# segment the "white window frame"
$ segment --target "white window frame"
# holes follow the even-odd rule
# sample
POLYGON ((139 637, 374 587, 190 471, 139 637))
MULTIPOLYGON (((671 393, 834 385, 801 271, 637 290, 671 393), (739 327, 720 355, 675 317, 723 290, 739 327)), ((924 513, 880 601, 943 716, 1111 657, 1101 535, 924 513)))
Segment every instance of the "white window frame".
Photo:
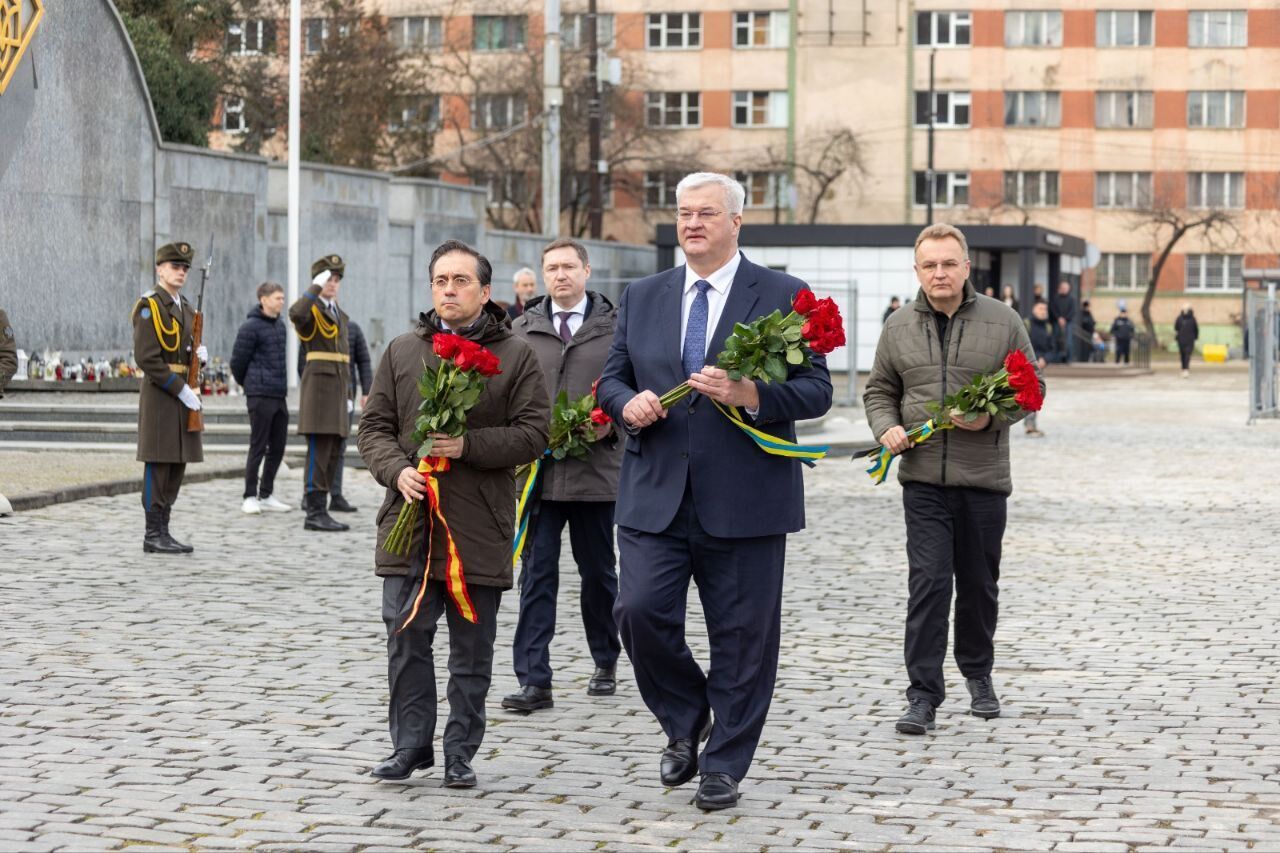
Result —
POLYGON ((655 12, 646 14, 646 23, 645 44, 646 50, 700 50, 702 46, 702 17, 700 12, 655 12), (673 44, 672 35, 679 32, 680 44, 673 44), (656 34, 658 44, 654 43, 656 34))
POLYGON ((471 119, 472 130, 507 130, 527 120, 528 116, 528 105, 523 93, 499 93, 478 94, 473 97, 471 108, 471 119), (506 114, 505 123, 494 124, 495 107, 500 107, 506 114))
POLYGON ((1187 127, 1201 129, 1241 129, 1245 127, 1245 109, 1246 101, 1245 92, 1241 90, 1193 90, 1187 92, 1187 127), (1209 123, 1210 113, 1215 109, 1223 118, 1223 123, 1209 123))
POLYGON ((1020 170, 1004 172, 1004 199, 1006 204, 1020 207, 1037 208, 1055 208, 1060 206, 1060 173, 1055 170, 1020 170), (1014 194, 1010 199, 1010 175, 1014 178, 1014 194), (1029 201, 1031 189, 1035 191, 1038 201, 1029 201), (1051 190, 1052 190, 1053 202, 1046 202, 1051 190))
POLYGON ((743 186, 746 193, 743 207, 750 209, 765 210, 781 208, 785 209, 791 206, 790 186, 786 172, 776 171, 759 170, 755 171, 736 171, 733 176, 743 186), (760 201, 754 200, 758 193, 760 201))
POLYGON ((969 11, 917 11, 913 36, 917 47, 955 48, 969 48, 972 43, 972 17, 969 11), (926 43, 919 40, 919 29, 926 15, 928 21, 929 39, 926 43), (940 31, 943 27, 947 30, 945 40, 940 38, 940 31))
POLYGON ((1095 93, 1095 126, 1099 129, 1149 129, 1153 127, 1154 113, 1154 97, 1151 91, 1125 90, 1123 91, 1099 91, 1095 93))
POLYGON ((674 210, 676 206, 675 192, 677 184, 683 176, 676 172, 660 172, 646 171, 644 175, 644 196, 642 204, 645 209, 663 209, 674 210), (651 194, 656 190, 661 197, 657 203, 651 202, 651 194), (669 193, 670 203, 666 200, 669 193))
POLYGON ((1100 10, 1096 13, 1095 42, 1097 48, 1117 48, 1150 47, 1154 45, 1154 16, 1152 10, 1100 10), (1119 41, 1120 22, 1126 15, 1131 17, 1133 38, 1131 42, 1119 41))
POLYGON ((418 126, 435 129, 439 127, 442 105, 439 95, 409 95, 400 97, 395 103, 399 115, 398 119, 389 117, 387 128, 389 133, 397 133, 418 126), (420 121, 417 117, 425 107, 426 118, 420 121))
MULTIPOLYGON (((966 171, 934 171, 934 208, 967 208, 969 204, 970 173, 966 171)), ((915 170, 913 174, 912 207, 923 209, 927 207, 927 195, 925 201, 919 201, 922 184, 928 192, 927 170, 915 170)))
MULTIPOLYGON (((472 51, 478 53, 497 53, 514 51, 524 49, 528 43, 528 19, 526 15, 511 14, 507 15, 473 15, 472 51), (481 47, 477 42, 481 19, 487 22, 498 21, 502 22, 502 43, 497 46, 492 46, 492 39, 489 46, 481 47), (509 33, 515 23, 519 23, 519 38, 508 43, 509 33)), ((494 32, 490 24, 485 25, 490 27, 488 35, 492 36, 494 32)))
MULTIPOLYGON (((569 50, 585 50, 587 46, 586 13, 564 13, 561 18, 561 43, 563 48, 569 50)), ((615 44, 615 18, 613 13, 596 13, 597 44, 598 50, 612 50, 615 44)))
POLYGON ((1195 48, 1247 47, 1248 42, 1248 16, 1246 10, 1213 9, 1215 10, 1192 10, 1188 12, 1188 47, 1195 48))
POLYGON ((1095 287, 1101 290, 1118 291, 1143 290, 1149 282, 1151 271, 1151 256, 1147 253, 1117 253, 1103 252, 1095 276, 1095 287), (1128 268, 1124 271, 1128 284, 1117 284, 1117 271, 1122 265, 1128 268))
POLYGON ((304 53, 311 55, 322 52, 327 44, 330 34, 328 18, 309 18, 304 21, 304 53), (313 42, 313 31, 314 27, 318 27, 319 44, 313 42))
POLYGON ((788 95, 787 91, 750 90, 748 91, 733 91, 732 96, 732 126, 736 128, 785 128, 788 124, 788 95))
MULTIPOLYGON (((968 128, 972 124, 971 91, 948 91, 934 90, 934 128, 968 128), (964 111, 964 120, 960 121, 956 118, 961 107, 964 111)), ((914 127, 921 128, 928 128, 928 116, 920 114, 919 108, 922 100, 928 101, 928 90, 917 90, 913 101, 914 119, 914 127)))
POLYGON ((1244 172, 1197 171, 1187 173, 1187 207, 1193 209, 1243 209, 1245 205, 1245 177, 1244 172), (1210 203, 1215 193, 1220 194, 1223 204, 1210 203))
POLYGON ((391 17, 388 22, 388 37, 394 47, 403 52, 417 52, 440 47, 444 44, 444 19, 439 16, 417 15, 391 17), (415 42, 410 40, 410 33, 414 22, 421 22, 421 38, 415 42))
POLYGON ((789 47, 790 39, 790 19, 788 11, 746 11, 734 13, 734 49, 772 49, 789 47), (765 42, 761 44, 755 43, 755 37, 763 31, 765 42))
POLYGON ((1099 209, 1134 209, 1146 207, 1150 204, 1152 188, 1152 173, 1144 171, 1100 171, 1095 174, 1095 207, 1099 209))
POLYGON ((1058 10, 1012 10, 1004 12, 1005 32, 1004 44, 1006 48, 1061 48, 1063 41, 1063 25, 1062 12, 1058 10), (1037 39, 1035 26, 1027 26, 1038 22, 1040 35, 1037 39))
POLYGON ((1185 270, 1184 287, 1185 291, 1228 293, 1241 291, 1243 287, 1243 266, 1244 256, 1240 254, 1216 253, 1190 253, 1185 256, 1185 270), (1217 266, 1216 270, 1210 266, 1217 266))
POLYGON ((274 26, 274 22, 264 19, 240 19, 229 23, 227 27, 227 42, 237 35, 240 43, 235 49, 227 52, 231 55, 240 56, 253 56, 266 54, 268 45, 267 36, 268 25, 274 26), (250 47, 251 42, 256 42, 256 46, 250 47))
POLYGON ((1034 128, 1059 128, 1061 124, 1061 94, 1057 91, 1031 90, 1005 91, 1005 109, 1004 113, 1005 127, 1034 128), (1037 114, 1036 121, 1027 120, 1030 113, 1029 107, 1034 107, 1037 114), (1011 98, 1016 119, 1010 123, 1010 110, 1011 98))
POLYGON ((222 124, 222 131, 230 135, 240 135, 247 132, 248 128, 244 118, 244 112, 245 102, 243 98, 224 97, 223 101, 222 124), (236 116, 235 127, 230 126, 229 117, 236 116))
POLYGON ((659 92, 646 92, 646 126, 655 128, 678 129, 693 129, 701 127, 702 109, 699 91, 659 92), (660 111, 661 120, 655 123, 651 120, 654 109, 660 111), (672 122, 667 119, 674 113, 679 113, 679 121, 672 122), (679 103, 673 106, 668 99, 678 97, 679 103))

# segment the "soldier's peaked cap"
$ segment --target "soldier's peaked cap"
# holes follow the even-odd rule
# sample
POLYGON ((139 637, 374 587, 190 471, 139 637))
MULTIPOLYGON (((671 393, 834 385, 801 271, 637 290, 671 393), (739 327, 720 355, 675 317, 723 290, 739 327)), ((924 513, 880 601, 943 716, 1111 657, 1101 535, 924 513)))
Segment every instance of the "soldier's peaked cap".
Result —
POLYGON ((341 257, 336 254, 328 254, 313 262, 311 266, 311 277, 313 278, 322 272, 327 271, 340 276, 344 276, 345 263, 341 257))
POLYGON ((178 241, 161 246, 156 252, 155 257, 156 265, 168 262, 184 263, 191 266, 194 255, 194 248, 188 242, 178 241))

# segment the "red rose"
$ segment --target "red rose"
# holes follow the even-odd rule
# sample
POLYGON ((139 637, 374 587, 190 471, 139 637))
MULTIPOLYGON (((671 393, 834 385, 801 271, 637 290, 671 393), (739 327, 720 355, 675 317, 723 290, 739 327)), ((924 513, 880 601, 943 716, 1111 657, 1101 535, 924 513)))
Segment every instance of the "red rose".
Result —
POLYGON ((461 340, 457 335, 442 332, 434 335, 433 340, 433 350, 437 356, 443 360, 451 360, 458 351, 458 341, 461 340))
POLYGON ((1038 385, 1018 392, 1015 396, 1015 402, 1024 410, 1028 412, 1035 412, 1039 411, 1043 404, 1043 398, 1039 391, 1038 385))
POLYGON ((801 335, 806 341, 810 341, 815 335, 816 326, 814 320, 806 320, 801 329, 801 335))
POLYGON ((1030 365, 1029 361, 1021 350, 1011 350, 1006 357, 1004 364, 1005 369, 1012 375, 1016 372, 1021 372, 1030 365))
POLYGON ((476 356, 477 362, 477 371, 486 377, 491 377, 500 373, 500 359, 490 351, 482 348, 476 356))
POLYGON ((591 389, 591 395, 593 399, 598 399, 597 391, 600 380, 599 376, 593 383, 591 389))
POLYGON ((803 289, 797 293, 793 300, 793 310, 798 313, 804 315, 810 314, 818 305, 818 301, 811 290, 803 289))
POLYGON ((611 423, 612 421, 611 417, 598 407, 593 409, 590 415, 591 421, 598 425, 605 425, 611 423))

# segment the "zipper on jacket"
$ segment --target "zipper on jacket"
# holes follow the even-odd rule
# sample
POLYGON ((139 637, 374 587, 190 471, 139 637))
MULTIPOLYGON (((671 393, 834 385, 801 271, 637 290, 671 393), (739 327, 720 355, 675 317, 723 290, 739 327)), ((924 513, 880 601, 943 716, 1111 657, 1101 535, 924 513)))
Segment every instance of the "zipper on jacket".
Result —
MULTIPOLYGON (((941 360, 941 396, 944 401, 947 394, 947 366, 948 346, 952 330, 955 324, 954 314, 948 321, 946 335, 940 340, 941 360)), ((946 467, 948 448, 949 430, 944 430, 941 463, 941 484, 946 485, 946 467)), ((934 325, 937 325, 935 320, 934 325)))

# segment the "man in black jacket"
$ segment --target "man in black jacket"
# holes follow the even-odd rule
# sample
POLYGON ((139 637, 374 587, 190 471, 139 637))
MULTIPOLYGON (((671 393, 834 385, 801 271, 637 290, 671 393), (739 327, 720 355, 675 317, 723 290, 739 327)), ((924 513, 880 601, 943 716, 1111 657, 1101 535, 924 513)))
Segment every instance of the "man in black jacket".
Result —
POLYGON ((1072 285, 1066 281, 1062 281, 1052 299, 1050 306, 1051 317, 1056 327, 1055 331, 1057 339, 1058 360, 1064 363, 1072 361, 1072 336, 1076 313, 1076 300, 1072 293, 1072 285))
POLYGON ((282 512, 293 508, 273 496, 274 480, 283 456, 287 439, 288 419, 286 369, 286 328, 280 317, 284 307, 285 297, 282 285, 274 282, 264 282, 257 291, 259 305, 251 310, 238 332, 231 359, 233 377, 245 390, 251 430, 249 451, 246 466, 243 512, 256 515, 264 510, 282 512), (258 470, 265 456, 260 482, 258 470))
MULTIPOLYGON (((362 330, 353 319, 349 324, 349 342, 351 361, 351 379, 349 399, 353 401, 357 395, 357 373, 361 394, 360 399, 362 412, 372 387, 373 373, 369 351, 362 330)), ((346 501, 342 493, 344 463, 347 439, 343 439, 338 452, 339 463, 331 485, 329 510, 341 512, 355 512, 357 508, 346 501)), ((353 404, 349 408, 355 410, 353 404)))

